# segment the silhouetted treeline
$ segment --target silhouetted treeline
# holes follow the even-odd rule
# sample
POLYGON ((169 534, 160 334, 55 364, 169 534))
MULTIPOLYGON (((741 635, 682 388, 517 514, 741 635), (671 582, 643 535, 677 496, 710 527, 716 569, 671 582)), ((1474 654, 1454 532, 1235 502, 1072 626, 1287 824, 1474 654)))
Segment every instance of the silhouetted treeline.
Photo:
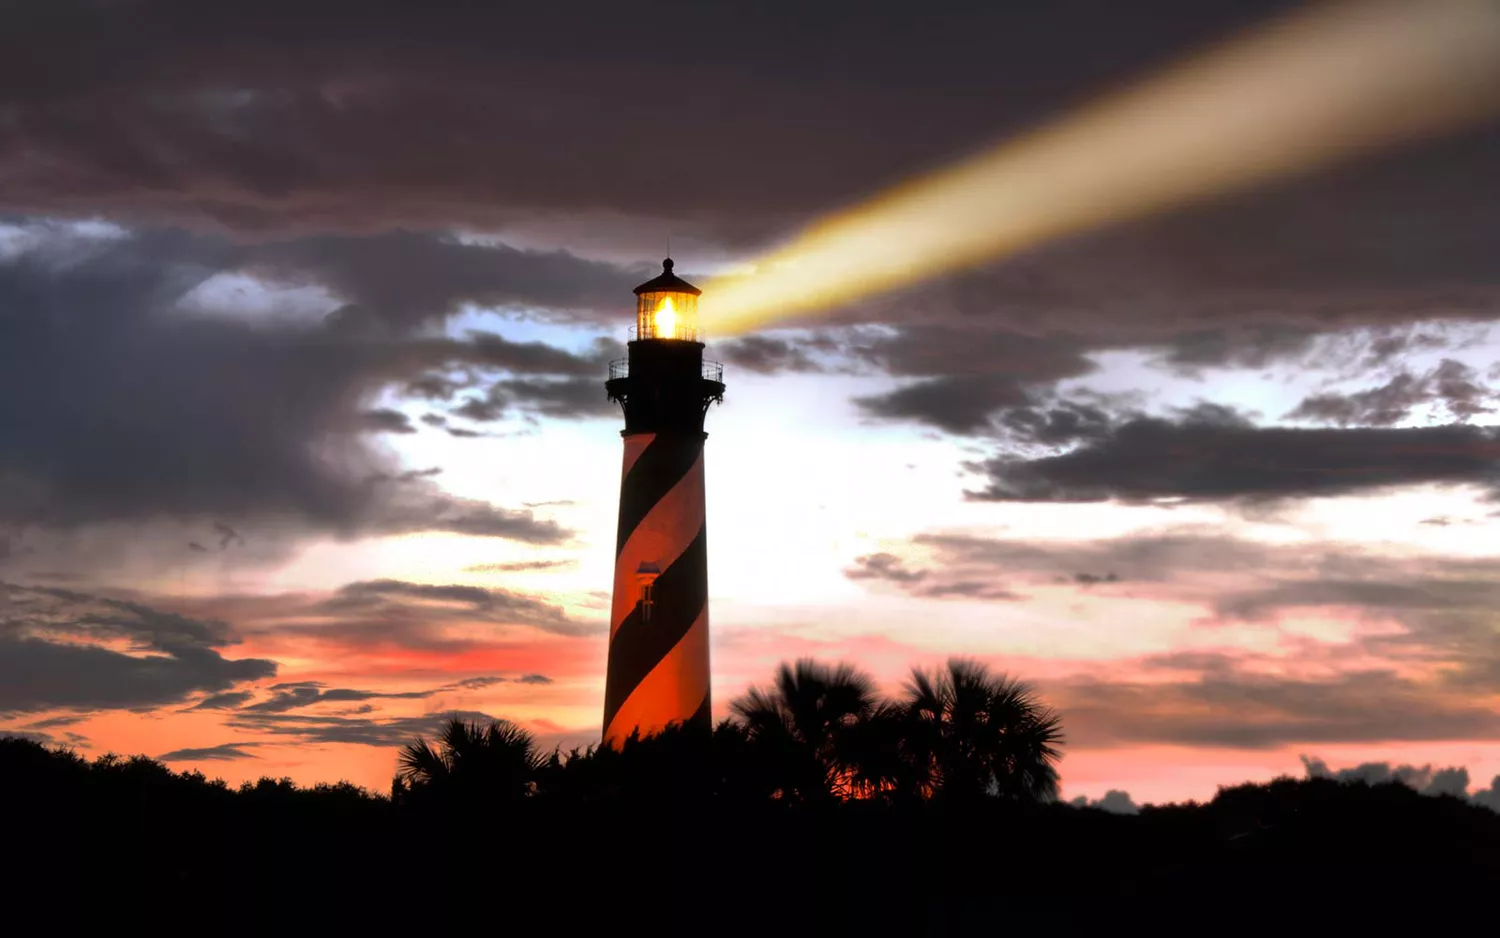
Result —
POLYGON ((595 803, 623 797, 674 802, 684 798, 810 804, 849 800, 953 802, 992 798, 1021 802, 1043 802, 1057 797, 1061 734, 1059 719, 1039 702, 1029 687, 967 659, 955 659, 937 671, 915 670, 898 698, 880 698, 873 678, 847 664, 829 665, 807 659, 781 666, 771 687, 752 689, 730 705, 735 717, 705 734, 678 727, 643 739, 634 734, 618 748, 596 747, 543 757, 526 731, 504 721, 484 726, 451 721, 434 744, 420 739, 404 748, 392 793, 397 803, 464 809, 501 798, 530 802, 595 803))
MULTIPOLYGON (((392 798, 345 785, 304 788, 268 779, 234 788, 142 758, 89 760, 18 739, 0 739, 0 795, 10 860, 20 868, 6 880, 10 914, 19 923, 30 913, 66 934, 81 915, 103 915, 110 922, 212 934, 327 929, 383 934, 442 925, 494 933, 856 934, 946 935, 1174 920, 1212 934, 1275 910, 1336 907, 1341 920, 1405 896, 1451 904, 1486 895, 1500 879, 1500 815, 1451 797, 1427 797, 1396 783, 1371 787, 1318 778, 1223 789, 1210 803, 1146 808, 1134 817, 1050 801, 1047 786, 985 776, 984 770, 1013 768, 941 727, 913 730, 898 701, 877 701, 857 719, 835 701, 850 674, 801 664, 783 671, 776 686, 736 702, 736 718, 708 732, 679 729, 610 749, 545 754, 515 726, 451 723, 439 738, 407 747, 392 798), (1206 903, 1216 918, 1198 919, 1206 903)), ((1008 712, 1058 728, 1021 686, 974 671, 983 685, 1028 705, 1008 712)), ((948 673, 929 676, 941 711, 948 673)))

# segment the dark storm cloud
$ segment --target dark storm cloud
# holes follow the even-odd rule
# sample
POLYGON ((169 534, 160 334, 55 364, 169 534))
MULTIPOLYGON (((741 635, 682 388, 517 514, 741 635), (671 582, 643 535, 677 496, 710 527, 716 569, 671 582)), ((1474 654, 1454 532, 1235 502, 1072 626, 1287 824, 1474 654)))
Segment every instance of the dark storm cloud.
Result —
MULTIPOLYGON (((470 244, 428 233, 401 231, 355 237, 317 236, 245 247, 242 267, 275 280, 315 283, 351 304, 348 313, 388 329, 403 330, 447 318, 464 302, 487 307, 538 309, 595 316, 628 307, 628 287, 653 275, 649 265, 631 268, 580 258, 562 251, 526 251, 498 243, 470 244)), ((575 363, 566 353, 558 352, 550 365, 564 370, 575 363)))
POLYGON ((1287 3, 1219 0, 1155 0, 1150 15, 1101 0, 1024 4, 965 4, 932 16, 901 4, 769 2, 746 6, 673 2, 547 6, 286 0, 204 5, 183 0, 121 5, 61 0, 12 11, 0 43, 0 80, 9 119, 0 128, 7 206, 25 211, 100 210, 211 220, 241 228, 499 221, 530 211, 597 212, 674 218, 674 233, 758 236, 958 155, 1137 74, 1171 53, 1221 35, 1287 3))
POLYGON ((157 756, 157 760, 163 762, 186 761, 229 761, 259 758, 246 750, 260 745, 253 742, 233 742, 209 747, 177 749, 157 756))
POLYGON ((1225 366, 1262 369, 1278 361, 1304 354, 1310 350, 1317 333, 1311 329, 1274 325, 1252 325, 1248 327, 1194 330, 1174 335, 1165 345, 1164 363, 1181 372, 1192 374, 1203 368, 1225 366))
POLYGON ((573 378, 534 379, 516 378, 493 382, 482 396, 469 396, 449 413, 453 416, 478 423, 498 421, 517 414, 560 419, 583 419, 607 416, 618 413, 617 405, 610 401, 598 376, 573 378))
MULTIPOLYGON (((0 336, 0 429, 20 442, 0 457, 0 518, 67 524, 171 515, 276 516, 339 535, 429 528, 555 542, 566 532, 524 514, 454 499, 417 483, 400 496, 351 484, 336 467, 394 474, 354 433, 378 386, 448 403, 478 422, 521 413, 568 417, 607 414, 596 357, 478 335, 460 343, 411 337, 472 302, 599 324, 616 322, 620 289, 645 272, 572 256, 430 234, 468 226, 663 224, 707 254, 776 237, 826 211, 1034 124, 1289 3, 1180 0, 967 5, 935 15, 899 5, 669 4, 650 10, 399 6, 338 0, 112 5, 62 1, 13 12, 0 39, 0 209, 109 216, 130 223, 217 223, 235 236, 219 240, 149 232, 40 282, 31 260, 16 284, 0 284, 0 336), (320 329, 296 333, 204 318, 185 325, 160 314, 188 288, 228 270, 283 284, 320 286, 342 304, 320 329)), ((1500 311, 1495 265, 1498 132, 1482 131, 1206 206, 1070 239, 834 312, 831 323, 891 325, 874 337, 831 330, 822 347, 761 335, 725 344, 724 357, 751 371, 811 370, 827 358, 886 371, 903 384, 858 402, 868 415, 1038 446, 1082 446, 1044 459, 995 458, 979 497, 1063 500, 1276 497, 1421 481, 1474 480, 1480 456, 1398 453, 1363 432, 1222 430, 1226 452, 1203 429, 1056 392, 1058 382, 1088 376, 1097 351, 1144 348, 1169 369, 1270 368, 1326 359, 1323 339, 1369 329, 1367 359, 1389 362, 1424 340, 1401 330, 1430 319, 1489 321, 1500 311), (1170 443, 1188 456, 1151 465, 1141 443, 1170 443), (1123 478, 1100 480, 1118 458, 1123 478)), ((1323 396, 1298 417, 1351 425, 1384 420, 1390 409, 1323 396)), ((1439 395, 1456 416, 1473 415, 1486 399, 1450 386, 1439 395)), ((454 438, 487 435, 463 426, 444 427, 454 438)))
POLYGON ((970 433, 984 429, 994 411, 1006 406, 1021 407, 1032 401, 1021 385, 1009 374, 994 375, 935 378, 913 383, 879 396, 859 398, 856 402, 872 415, 883 418, 916 420, 953 433, 970 433))
POLYGON ((498 382, 493 390, 516 402, 524 412, 539 416, 563 419, 577 419, 608 416, 618 414, 618 406, 609 399, 597 377, 569 379, 512 379, 498 382))
MULTIPOLYGON (((0 165, 12 211, 102 213, 125 219, 211 220, 238 231, 438 229, 536 221, 594 227, 601 217, 626 227, 664 224, 710 253, 725 242, 776 237, 832 209, 1039 123, 1294 3, 1233 0, 1162 0, 1126 6, 1102 0, 948 6, 940 16, 899 4, 805 4, 500 7, 316 0, 215 4, 212 11, 186 0, 122 6, 62 0, 13 13, 0 40, 0 82, 7 121, 0 125, 0 165)), ((1088 337, 1088 348, 1153 345, 1173 368, 1262 364, 1305 352, 1311 336, 1355 325, 1400 325, 1417 318, 1492 318, 1497 308, 1492 252, 1500 227, 1493 205, 1500 134, 1481 132, 1207 206, 1067 241, 841 312, 841 321, 941 325, 977 333, 1032 333, 1042 326, 1088 337)), ((614 306, 618 271, 547 255, 463 245, 400 232, 367 239, 321 238, 262 247, 258 263, 326 284, 366 317, 388 325, 427 321, 465 300, 583 311, 614 306)), ((893 366, 895 373, 938 380, 973 373, 922 351, 941 348, 938 336, 911 334, 903 344, 927 366, 893 366)), ((736 345, 750 369, 806 366, 791 349, 736 345)), ((945 425, 975 427, 972 415, 945 425)))
POLYGON ((857 359, 898 377, 920 377, 891 391, 855 400, 866 413, 884 419, 913 421, 956 434, 985 434, 1000 432, 995 425, 1047 423, 1049 407, 1069 408, 1076 405, 1054 401, 1050 389, 1065 379, 1084 376, 1096 368, 1087 356, 1088 342, 1076 336, 1056 334, 1035 337, 1005 327, 1002 320, 989 328, 904 325, 881 337, 850 343, 850 353, 857 359))
POLYGON ((847 354, 848 343, 842 331, 819 330, 786 337, 771 335, 748 335, 713 343, 713 354, 735 369, 762 374, 772 374, 784 372, 823 372, 837 369, 836 361, 847 354))
MULTIPOLYGON (((450 401, 460 390, 467 386, 465 382, 455 380, 446 375, 429 374, 408 382, 405 386, 406 396, 433 401, 450 401)), ((441 423, 443 419, 441 415, 429 414, 423 417, 424 422, 441 423)))
POLYGON ((233 262, 238 248, 214 239, 150 231, 103 239, 59 235, 40 247, 0 261, 0 432, 8 442, 0 453, 0 521, 63 529, 98 523, 212 517, 287 522, 344 535, 433 529, 546 543, 562 540, 567 532, 526 512, 448 496, 424 478, 409 476, 359 436, 360 429, 402 430, 410 425, 399 412, 366 410, 361 403, 392 383, 415 379, 437 368, 492 369, 515 374, 573 376, 597 370, 595 357, 579 357, 539 343, 515 343, 480 332, 463 339, 351 336, 325 326, 253 323, 226 316, 189 315, 173 308, 181 295, 233 262), (403 479, 402 486, 371 486, 376 478, 403 479))
POLYGON ((3 583, 3 616, 0 620, 0 714, 51 710, 147 709, 182 702, 195 694, 225 692, 235 685, 274 676, 278 667, 274 661, 253 658, 227 659, 219 650, 235 643, 238 637, 223 623, 190 618, 131 601, 64 590, 32 588, 3 583))
POLYGON ((1146 502, 1168 499, 1196 501, 1266 500, 1307 496, 1335 496, 1421 483, 1465 484, 1493 488, 1500 484, 1500 432, 1463 425, 1393 429, 1304 429, 1254 426, 1191 418, 1180 421, 1143 417, 1118 424, 1107 436, 1063 454, 1030 459, 999 455, 972 467, 988 478, 985 487, 967 494, 977 500, 1083 502, 1105 501, 1146 502))
POLYGON ((1000 413, 996 426, 1003 437, 1020 443, 1047 446, 1063 446, 1107 436, 1115 421, 1108 411, 1088 402, 1059 400, 1047 406, 1011 408, 1000 413))
MULTIPOLYGON (((549 316, 605 322, 638 272, 565 255, 434 237, 423 231, 533 223, 590 232, 603 217, 626 229, 666 225, 705 253, 781 235, 824 212, 1035 124, 1291 3, 1167 0, 1126 7, 1103 0, 959 6, 934 16, 900 5, 663 5, 651 10, 596 3, 588 9, 428 7, 322 0, 202 6, 167 0, 143 7, 57 2, 13 14, 0 41, 1 166, 12 210, 215 223, 267 242, 235 249, 231 265, 280 282, 319 284, 345 304, 329 325, 352 335, 382 335, 437 321, 467 303, 540 309, 549 316), (366 235, 289 237, 313 229, 366 235), (663 140, 662 119, 684 129, 663 140)), ((996 421, 1034 421, 1052 405, 1049 387, 1089 371, 1088 351, 1152 348, 1168 368, 1265 367, 1313 356, 1317 338, 1353 327, 1398 328, 1430 318, 1489 320, 1499 309, 1492 250, 1500 231, 1493 205, 1500 134, 1481 132, 1207 206, 1071 239, 836 312, 834 322, 896 324, 898 333, 850 356, 912 382, 861 402, 872 415, 987 435, 996 421)), ((823 352, 770 336, 727 342, 723 357, 750 371, 816 370, 823 352)), ((591 364, 570 384, 518 387, 516 401, 558 415, 605 412, 583 392, 591 364)), ((401 375, 412 391, 445 401, 471 384, 432 371, 401 375)))

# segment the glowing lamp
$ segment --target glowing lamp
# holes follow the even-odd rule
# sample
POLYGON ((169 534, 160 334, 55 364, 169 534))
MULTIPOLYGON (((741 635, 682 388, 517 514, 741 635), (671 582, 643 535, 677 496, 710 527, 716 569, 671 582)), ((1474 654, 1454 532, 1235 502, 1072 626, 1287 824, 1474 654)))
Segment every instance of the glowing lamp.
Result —
POLYGON ((653 339, 699 341, 697 303, 701 290, 672 273, 673 262, 669 258, 663 262, 663 274, 635 288, 637 299, 637 319, 636 338, 640 340, 653 339))

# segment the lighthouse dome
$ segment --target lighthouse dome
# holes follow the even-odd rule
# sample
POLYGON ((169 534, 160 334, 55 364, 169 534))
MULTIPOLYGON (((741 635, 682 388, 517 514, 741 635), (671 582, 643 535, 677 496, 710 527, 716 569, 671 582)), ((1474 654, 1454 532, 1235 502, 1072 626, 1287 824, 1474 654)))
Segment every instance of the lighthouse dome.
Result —
POLYGON ((683 293, 695 296, 701 295, 701 290, 688 282, 676 276, 673 272, 673 260, 668 258, 663 260, 663 273, 655 278, 639 285, 632 291, 638 296, 648 293, 683 293))

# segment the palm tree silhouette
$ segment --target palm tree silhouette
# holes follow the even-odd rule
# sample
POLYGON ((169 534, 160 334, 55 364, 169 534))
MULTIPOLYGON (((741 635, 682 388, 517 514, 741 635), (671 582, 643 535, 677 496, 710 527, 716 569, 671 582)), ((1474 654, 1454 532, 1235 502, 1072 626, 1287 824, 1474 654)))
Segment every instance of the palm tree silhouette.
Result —
POLYGON ((399 755, 397 779, 415 795, 423 791, 435 795, 473 794, 503 800, 524 798, 532 793, 544 759, 536 752, 533 735, 508 720, 498 720, 484 725, 455 718, 445 723, 436 739, 436 747, 421 737, 403 747, 399 755))
POLYGON ((781 663, 771 688, 752 688, 731 703, 731 709, 745 724, 749 742, 760 753, 776 778, 776 788, 782 797, 806 801, 851 796, 869 782, 858 757, 867 736, 859 728, 882 711, 873 679, 866 673, 842 662, 831 666, 804 657, 793 664, 781 663))
POLYGON ((928 796, 951 799, 993 795, 1012 800, 1055 801, 1059 792, 1056 762, 1061 758, 1062 731, 1059 717, 1040 702, 1029 685, 1002 674, 993 674, 985 664, 964 658, 952 658, 944 668, 930 672, 914 667, 901 702, 905 761, 912 767, 917 789, 928 796))

